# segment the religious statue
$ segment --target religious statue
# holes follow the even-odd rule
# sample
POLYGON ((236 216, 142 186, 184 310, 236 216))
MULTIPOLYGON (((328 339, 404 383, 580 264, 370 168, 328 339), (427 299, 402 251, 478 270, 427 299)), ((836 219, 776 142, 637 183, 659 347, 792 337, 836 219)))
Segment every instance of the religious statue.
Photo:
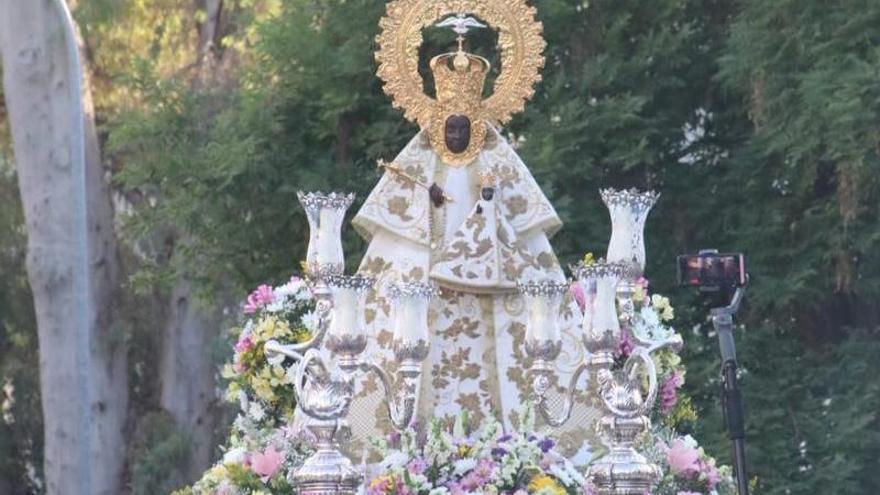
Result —
MULTIPOLYGON (((430 352, 423 369, 418 417, 451 419, 466 409, 475 420, 493 413, 508 426, 516 422, 530 391, 523 347, 528 311, 516 283, 566 280, 548 239, 561 227, 561 221, 529 171, 497 127, 523 109, 543 66, 541 26, 525 0, 394 0, 389 3, 378 40, 378 73, 390 98, 422 129, 391 163, 380 163, 386 171, 352 222, 369 244, 359 272, 376 278, 379 282, 434 282, 441 294, 432 300, 429 314, 430 352), (457 49, 430 59, 436 97, 426 95, 417 69, 422 28, 451 27, 457 35, 457 49), (470 29, 497 28, 501 66, 491 97, 484 98, 484 85, 491 68, 489 61, 466 50, 466 36, 470 29)), ((357 438, 389 430, 378 387, 368 382, 348 416, 357 438)), ((389 370, 395 366, 391 351, 391 306, 379 289, 367 300, 365 322, 389 370)), ((563 354, 558 360, 557 383, 565 383, 580 359, 580 310, 569 296, 562 317, 563 354)), ((568 451, 586 461, 586 450, 577 442, 592 437, 593 411, 584 403, 576 405, 574 417, 556 437, 569 440, 568 451)))

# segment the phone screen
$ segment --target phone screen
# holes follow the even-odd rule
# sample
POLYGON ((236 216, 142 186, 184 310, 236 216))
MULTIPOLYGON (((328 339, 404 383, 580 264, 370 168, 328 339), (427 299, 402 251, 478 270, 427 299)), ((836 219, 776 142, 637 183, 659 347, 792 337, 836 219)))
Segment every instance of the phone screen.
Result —
POLYGON ((679 256, 679 284, 684 285, 706 287, 731 287, 744 285, 746 281, 744 255, 740 253, 732 254, 714 254, 685 255, 679 256))

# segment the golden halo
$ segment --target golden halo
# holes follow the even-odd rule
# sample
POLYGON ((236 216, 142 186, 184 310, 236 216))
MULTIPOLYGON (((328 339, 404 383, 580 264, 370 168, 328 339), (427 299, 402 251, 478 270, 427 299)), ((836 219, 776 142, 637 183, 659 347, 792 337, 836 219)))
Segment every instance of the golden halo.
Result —
POLYGON ((387 5, 386 14, 380 21, 380 33, 377 38, 379 48, 375 55, 379 66, 377 74, 384 83, 384 90, 392 99, 394 107, 403 109, 407 119, 416 122, 424 129, 429 126, 436 101, 424 93, 421 76, 418 71, 419 48, 422 44, 422 29, 450 15, 464 13, 477 16, 499 32, 498 42, 501 52, 501 72, 495 82, 492 95, 483 102, 482 115, 489 120, 505 123, 515 114, 523 110, 526 101, 534 95, 533 85, 541 80, 539 71, 544 65, 543 50, 546 44, 542 37, 542 25, 535 17, 537 11, 523 0, 392 0, 387 5))

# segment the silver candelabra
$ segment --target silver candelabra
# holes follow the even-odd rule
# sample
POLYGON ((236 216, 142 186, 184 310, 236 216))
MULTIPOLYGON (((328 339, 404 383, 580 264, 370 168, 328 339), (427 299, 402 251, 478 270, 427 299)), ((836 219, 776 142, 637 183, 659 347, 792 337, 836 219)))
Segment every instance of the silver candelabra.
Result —
MULTIPOLYGON (((354 197, 349 194, 298 193, 311 227, 306 268, 317 303, 317 331, 309 341, 289 346, 270 341, 264 346, 269 360, 291 359, 296 367, 294 386, 307 426, 317 438, 316 452, 288 477, 300 495, 355 494, 364 477, 340 451, 336 435, 343 426, 356 391, 357 379, 375 372, 383 386, 389 416, 394 427, 402 430, 411 424, 418 408, 422 364, 429 350, 428 306, 437 289, 424 283, 392 283, 378 288, 374 278, 357 275, 344 275, 344 257, 341 241, 342 220, 354 197), (385 290, 393 304, 394 354, 399 367, 393 375, 365 354, 368 341, 363 320, 366 295, 370 290, 385 290)), ((572 274, 588 295, 582 323, 582 343, 587 353, 568 382, 561 410, 553 412, 546 402, 555 372, 554 362, 561 351, 560 323, 561 305, 569 285, 555 282, 531 282, 518 285, 528 307, 526 354, 532 359, 531 374, 537 409, 549 424, 557 427, 568 421, 578 392, 594 398, 605 413, 596 426, 609 452, 590 466, 587 474, 601 495, 642 495, 656 484, 661 472, 634 448, 639 437, 650 429, 649 413, 657 396, 657 372, 651 353, 663 347, 682 345, 679 335, 645 335, 635 327, 634 289, 644 270, 645 253, 643 232, 647 216, 658 197, 657 193, 606 189, 600 193, 612 217, 612 234, 606 261, 572 267, 572 274), (615 369, 618 346, 625 334, 636 346, 621 368, 615 369), (583 392, 577 389, 582 374, 589 374, 589 386, 583 392)))
POLYGON ((342 220, 353 199, 351 194, 298 193, 299 199, 307 214, 310 230, 306 270, 316 300, 317 332, 308 342, 284 346, 275 341, 268 341, 264 348, 269 360, 291 359, 296 367, 294 384, 299 408, 307 417, 306 426, 316 437, 315 453, 289 475, 290 482, 300 495, 354 495, 363 481, 363 475, 340 450, 336 435, 343 426, 355 393, 357 378, 369 372, 377 373, 383 386, 389 415, 395 428, 402 429, 412 424, 419 399, 422 363, 428 354, 428 302, 435 292, 434 287, 419 283, 389 284, 386 289, 394 305, 394 354, 400 364, 396 378, 364 354, 367 347, 364 318, 364 305, 367 292, 376 289, 375 279, 359 275, 344 275, 344 257, 341 241, 342 220))
POLYGON ((636 439, 650 429, 649 413, 657 396, 657 372, 651 353, 663 347, 681 345, 680 335, 644 335, 634 328, 635 313, 634 294, 637 281, 642 275, 645 261, 644 226, 648 213, 658 198, 657 193, 607 189, 600 193, 611 214, 612 230, 606 261, 586 265, 582 263, 571 268, 574 277, 585 292, 585 309, 582 324, 582 342, 587 355, 576 368, 566 388, 561 410, 553 412, 547 403, 547 394, 551 386, 555 360, 561 344, 557 321, 561 296, 565 289, 560 283, 520 284, 520 291, 527 300, 530 315, 526 341, 526 353, 533 361, 531 369, 536 406, 544 419, 553 426, 560 426, 569 420, 576 394, 585 393, 594 398, 605 412, 597 426, 608 452, 589 466, 588 476, 600 495, 643 495, 659 481, 660 471, 635 449, 636 439), (619 346, 625 332, 635 346, 620 370, 613 369, 619 346), (589 372, 589 385, 585 391, 578 391, 578 382, 584 372, 589 372), (648 383, 645 391, 641 381, 646 375, 648 383))

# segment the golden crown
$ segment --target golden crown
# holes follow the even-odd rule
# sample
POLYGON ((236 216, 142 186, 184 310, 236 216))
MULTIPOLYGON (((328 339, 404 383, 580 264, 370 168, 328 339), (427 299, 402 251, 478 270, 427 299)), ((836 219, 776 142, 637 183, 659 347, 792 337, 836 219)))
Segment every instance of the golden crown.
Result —
POLYGON ((443 54, 435 57, 431 60, 430 66, 434 76, 437 101, 442 105, 461 109, 463 113, 470 113, 480 107, 485 81, 491 66, 485 58, 465 52, 461 48, 456 52, 443 54))
POLYGON ((495 187, 497 179, 496 176, 492 170, 487 169, 480 172, 480 182, 482 187, 495 187))

